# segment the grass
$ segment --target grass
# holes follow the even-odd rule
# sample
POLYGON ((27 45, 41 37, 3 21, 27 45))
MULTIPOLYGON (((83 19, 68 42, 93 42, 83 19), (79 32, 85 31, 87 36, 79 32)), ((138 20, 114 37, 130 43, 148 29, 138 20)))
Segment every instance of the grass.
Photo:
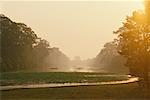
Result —
MULTIPOLYGON (((102 100, 149 100, 150 96, 149 92, 138 86, 137 83, 129 83, 131 84, 111 85, 91 86, 76 86, 72 87, 54 88, 47 88, 27 89, 22 89, 6 90, 0 91, 1 96, 0 100, 54 100, 58 99, 60 100, 65 99, 84 100, 89 100, 93 99, 102 100)), ((1 85, 10 85, 25 84, 50 83, 54 83, 83 82, 95 82, 108 81, 123 80, 128 78, 128 77, 124 75, 110 76, 108 76, 113 74, 107 73, 95 73, 67 72, 16 72, 10 73, 1 73, 0 79, 1 85)))
POLYGON ((93 86, 82 86, 72 87, 54 88, 48 88, 30 89, 20 89, 4 91, 1 91, 1 100, 57 100, 55 99, 64 100, 149 100, 150 98, 149 92, 147 92, 141 88, 139 87, 138 87, 137 83, 129 83, 131 84, 113 85, 93 86))
POLYGON ((9 85, 13 85, 28 84, 34 84, 51 83, 74 83, 91 82, 97 82, 108 81, 123 80, 128 78, 128 77, 124 75, 112 76, 105 76, 103 75, 108 75, 111 73, 89 73, 73 72, 12 72, 8 73, 1 73, 0 80, 1 86, 9 85), (90 75, 92 75, 95 77, 90 77, 90 75), (97 76, 94 76, 95 75, 97 76), (102 75, 104 76, 101 76, 102 75))

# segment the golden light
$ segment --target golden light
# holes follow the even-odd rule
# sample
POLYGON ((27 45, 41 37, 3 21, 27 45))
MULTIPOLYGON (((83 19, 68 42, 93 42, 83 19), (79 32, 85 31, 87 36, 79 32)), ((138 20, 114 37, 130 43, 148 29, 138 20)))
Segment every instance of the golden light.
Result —
POLYGON ((144 10, 144 0, 132 0, 136 2, 137 8, 137 9, 141 9, 144 10))

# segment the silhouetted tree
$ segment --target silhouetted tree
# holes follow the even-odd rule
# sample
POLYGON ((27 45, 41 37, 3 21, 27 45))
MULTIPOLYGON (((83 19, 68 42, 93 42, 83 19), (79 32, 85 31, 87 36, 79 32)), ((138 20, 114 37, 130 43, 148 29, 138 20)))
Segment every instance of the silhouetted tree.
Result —
MULTIPOLYGON (((12 21, 8 18, 1 14, 0 17, 0 22, 1 28, 0 26, 1 34, 1 59, 2 57, 1 66, 1 71, 11 71, 22 70, 31 69, 32 65, 33 67, 36 61, 37 63, 38 61, 33 60, 37 58, 42 58, 48 54, 42 53, 48 51, 48 47, 49 45, 47 41, 43 40, 41 40, 41 38, 39 42, 36 41, 39 39, 37 36, 32 29, 23 23, 16 23, 12 21), (38 55, 39 56, 34 56, 34 55, 38 55), (39 52, 36 52, 37 51, 39 52)), ((42 63, 42 60, 39 62, 42 63)))
POLYGON ((54 66, 55 67, 60 67, 60 69, 62 65, 63 70, 65 67, 67 68, 69 61, 70 61, 68 57, 61 52, 58 48, 50 48, 49 42, 45 40, 38 37, 37 36, 32 29, 23 23, 17 23, 12 21, 4 15, 0 14, 0 31, 1 55, 1 64, 0 69, 2 72, 9 71, 15 71, 20 70, 27 71, 25 70, 43 71, 47 71, 48 67, 54 66))
POLYGON ((148 86, 149 86, 148 81, 148 74, 150 63, 150 33, 150 24, 147 23, 147 21, 146 14, 142 11, 137 11, 133 12, 132 16, 128 16, 126 19, 126 22, 124 22, 122 27, 121 27, 115 32, 114 33, 118 34, 118 38, 119 42, 118 43, 119 49, 119 53, 127 58, 127 61, 126 66, 128 66, 132 75, 138 76, 144 79, 144 83, 148 86))

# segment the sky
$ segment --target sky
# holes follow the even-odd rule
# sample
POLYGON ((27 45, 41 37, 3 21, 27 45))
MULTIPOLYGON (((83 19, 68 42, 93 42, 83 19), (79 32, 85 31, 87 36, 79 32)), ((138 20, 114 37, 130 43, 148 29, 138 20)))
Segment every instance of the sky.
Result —
POLYGON ((0 13, 3 14, 11 19, 12 21, 25 23, 25 24, 33 29, 33 30, 38 36, 43 38, 49 41, 51 47, 56 47, 60 48, 61 51, 69 57, 72 58, 75 56, 80 56, 82 60, 83 59, 92 58, 96 56, 100 51, 103 47, 104 44, 111 41, 116 37, 113 33, 113 31, 117 30, 118 28, 122 26, 122 23, 125 19, 127 15, 131 15, 131 14, 134 10, 143 9, 143 7, 142 0, 93 0, 95 1, 89 0, 76 0, 78 1, 70 0, 55 0, 57 1, 51 0, 38 1, 32 0, 33 1, 25 0, 21 1, 7 0, 0 0, 0 13))

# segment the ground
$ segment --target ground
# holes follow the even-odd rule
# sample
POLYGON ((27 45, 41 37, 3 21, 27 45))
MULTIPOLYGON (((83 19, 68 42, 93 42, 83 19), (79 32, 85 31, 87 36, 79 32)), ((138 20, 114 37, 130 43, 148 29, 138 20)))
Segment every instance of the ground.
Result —
POLYGON ((54 88, 49 88, 31 89, 20 89, 4 91, 1 91, 1 99, 4 100, 51 100, 58 99, 62 100, 63 99, 68 100, 72 99, 77 100, 88 100, 86 99, 93 100, 149 100, 150 98, 150 93, 149 91, 139 87, 137 83, 128 83, 130 84, 112 85, 92 86, 80 86, 72 87, 54 88))
MULTIPOLYGON (((90 99, 103 100, 150 100, 150 90, 142 89, 144 88, 137 86, 139 85, 135 82, 133 83, 124 84, 116 85, 110 85, 90 86, 77 86, 71 87, 51 88, 47 88, 27 89, 20 89, 0 91, 1 96, 1 100, 53 100, 58 99, 63 100, 61 99, 69 100, 67 99, 84 100, 90 99)), ((1 76, 0 81, 2 86, 23 84, 24 85, 28 84, 41 83, 59 83, 84 82, 86 79, 86 82, 96 82, 111 81, 124 80, 129 78, 125 75, 116 75, 108 73, 66 73, 60 72, 56 73, 48 72, 42 72, 38 73, 34 72, 25 73, 21 72, 17 72, 13 73, 2 73, 1 76)))

